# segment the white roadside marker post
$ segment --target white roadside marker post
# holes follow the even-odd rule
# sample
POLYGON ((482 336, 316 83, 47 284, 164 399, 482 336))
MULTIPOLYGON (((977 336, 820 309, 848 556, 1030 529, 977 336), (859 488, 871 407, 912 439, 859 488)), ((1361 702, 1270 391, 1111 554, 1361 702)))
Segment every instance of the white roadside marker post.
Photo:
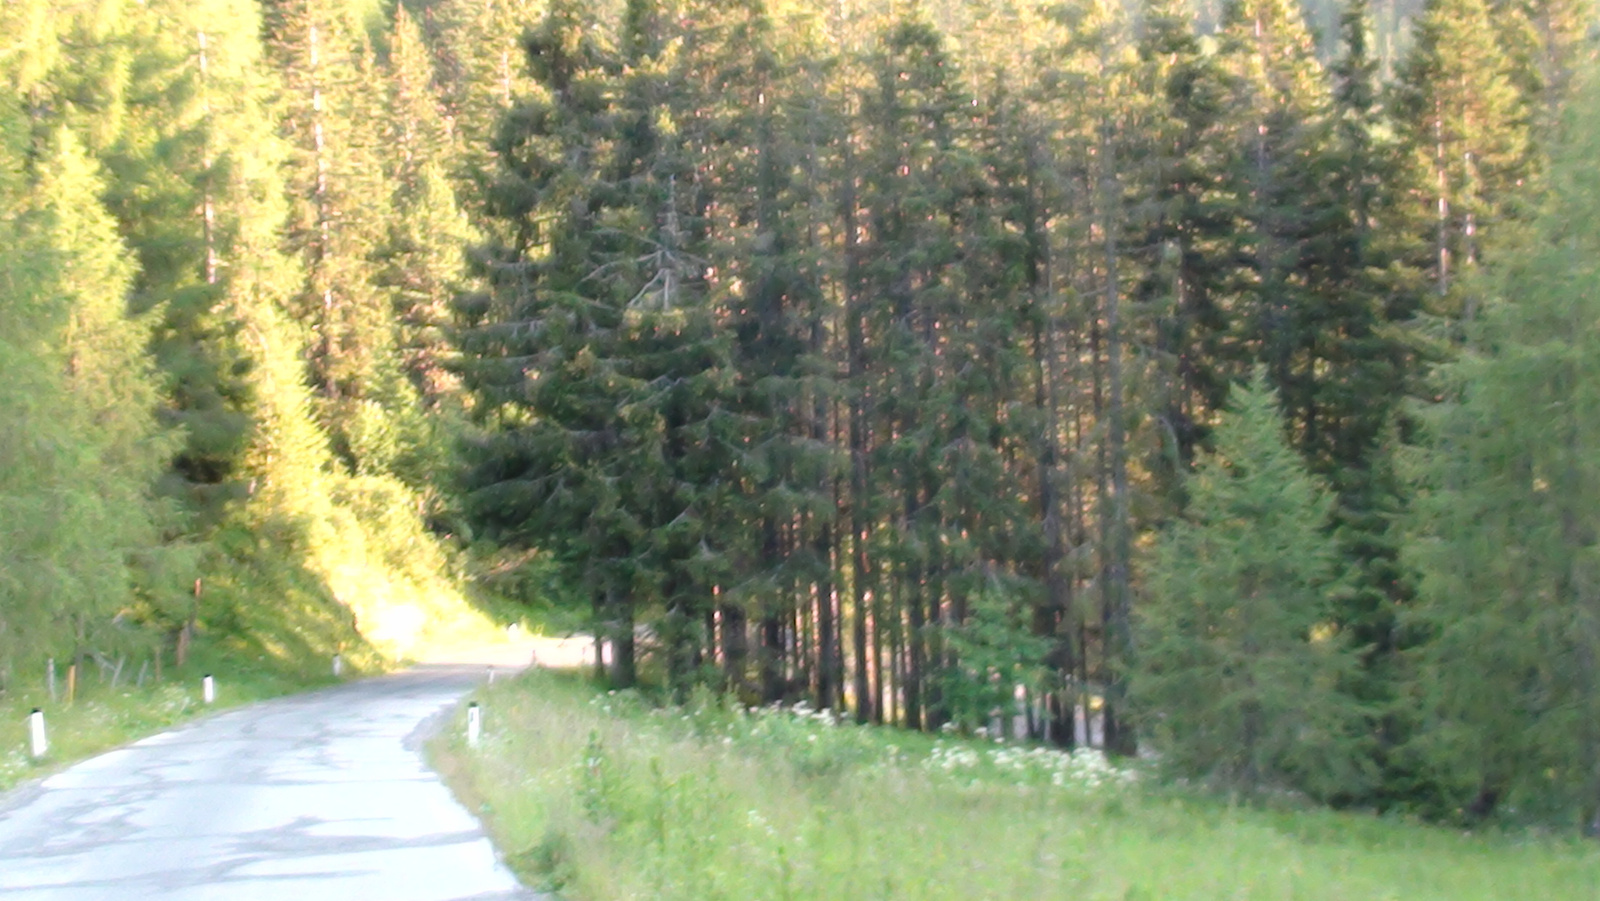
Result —
POLYGON ((482 722, 481 710, 477 702, 470 702, 467 708, 467 743, 469 747, 477 748, 481 740, 482 722))
POLYGON ((31 750, 33 759, 39 759, 45 756, 48 750, 48 742, 46 734, 45 720, 43 712, 38 708, 34 708, 29 716, 30 724, 31 750))
POLYGON ((215 702, 215 683, 212 675, 208 674, 203 676, 202 685, 202 695, 203 703, 209 705, 215 702))
POLYGON ((332 657, 332 673, 334 677, 341 677, 343 668, 342 655, 337 653, 332 657))
POLYGON ((487 681, 491 686, 495 680, 495 668, 490 664, 487 669, 487 681))

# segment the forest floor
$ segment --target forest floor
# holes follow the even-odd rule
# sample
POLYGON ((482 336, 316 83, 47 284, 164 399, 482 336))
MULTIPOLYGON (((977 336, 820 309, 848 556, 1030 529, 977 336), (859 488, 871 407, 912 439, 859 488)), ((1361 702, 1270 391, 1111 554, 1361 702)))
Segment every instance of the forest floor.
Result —
POLYGON ((682 708, 655 708, 630 693, 603 693, 575 674, 532 670, 478 691, 485 732, 477 748, 466 747, 459 728, 446 728, 430 744, 431 759, 467 806, 478 811, 512 868, 533 888, 558 891, 567 901, 769 899, 956 901, 1071 898, 1092 901, 1147 899, 1389 899, 1411 901, 1593 898, 1600 881, 1600 843, 1491 831, 1473 834, 1395 819, 1311 809, 1268 810, 1237 806, 1158 785, 1138 769, 1113 766, 1093 750, 1075 754, 836 723, 829 714, 801 709, 742 712, 704 696, 682 708))

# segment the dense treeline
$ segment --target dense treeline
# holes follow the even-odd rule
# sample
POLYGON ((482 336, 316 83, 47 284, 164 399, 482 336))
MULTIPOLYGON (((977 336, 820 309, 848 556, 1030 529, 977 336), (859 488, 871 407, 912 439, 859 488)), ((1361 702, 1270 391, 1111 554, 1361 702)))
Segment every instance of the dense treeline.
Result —
POLYGON ((0 356, 6 388, 1 399, 0 686, 44 684, 46 660, 97 667, 102 679, 183 662, 198 631, 288 663, 337 650, 357 624, 373 647, 344 647, 353 662, 406 649, 452 592, 443 550, 422 526, 445 445, 423 410, 435 395, 437 316, 454 292, 467 229, 427 142, 441 129, 435 105, 407 98, 432 72, 417 73, 415 25, 369 36, 354 10, 318 22, 308 7, 239 1, 6 4, 0 18, 6 37, 0 60, 0 191, 4 192, 0 356))
POLYGON ((1593 193, 1581 164, 1593 118, 1570 99, 1589 61, 1589 8, 1564 0, 1295 5, 1287 0, 1140 3, 466 0, 200 0, 62 4, 30 0, 5 7, 4 282, 0 674, 25 679, 49 656, 181 655, 196 627, 245 628, 263 598, 353 616, 371 637, 402 645, 448 592, 448 537, 506 591, 532 585, 570 599, 603 640, 614 684, 710 685, 758 703, 793 699, 915 729, 997 728, 1056 743, 1155 751, 1178 772, 1244 791, 1288 787, 1328 801, 1478 818, 1497 811, 1600 828, 1600 638, 1586 561, 1596 541, 1585 464, 1583 254, 1593 193))
POLYGON ((1563 100, 1586 54, 1587 13, 1575 6, 1440 0, 1421 9, 1403 57, 1384 60, 1367 6, 1348 6, 1322 51, 1297 6, 1278 0, 1237 0, 1205 28, 1180 4, 992 3, 920 7, 633 0, 609 17, 589 4, 553 2, 522 37, 528 73, 490 141, 496 166, 481 195, 485 241, 471 261, 484 290, 463 297, 460 370, 482 430, 469 451, 467 518, 494 540, 540 548, 560 559, 610 646, 610 680, 633 684, 642 655, 677 690, 706 681, 761 702, 797 699, 915 728, 999 726, 1063 744, 1090 739, 1127 754, 1146 743, 1183 771, 1238 787, 1288 786, 1331 800, 1482 814, 1503 803, 1594 818, 1600 770, 1573 704, 1593 704, 1595 684, 1581 658, 1597 649, 1576 574, 1536 588, 1561 614, 1562 653, 1518 656, 1533 671, 1571 656, 1546 686, 1447 647, 1476 603, 1483 637, 1523 614, 1477 590, 1425 549, 1466 539, 1434 535, 1432 473, 1454 449, 1432 444, 1430 423, 1469 391, 1452 377, 1483 351, 1484 267, 1515 256, 1560 138, 1563 100), (1503 728, 1514 735, 1489 765, 1479 744, 1503 728), (1573 749, 1556 767, 1530 747, 1573 749))

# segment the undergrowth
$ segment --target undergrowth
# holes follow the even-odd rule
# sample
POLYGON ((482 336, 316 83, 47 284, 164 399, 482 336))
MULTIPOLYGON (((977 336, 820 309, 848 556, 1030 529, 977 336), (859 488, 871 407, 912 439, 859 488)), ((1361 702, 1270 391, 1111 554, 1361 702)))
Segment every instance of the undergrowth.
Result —
POLYGON ((479 811, 513 867, 530 884, 574 901, 766 899, 907 899, 911 901, 1072 898, 1093 901, 1144 899, 1589 899, 1600 885, 1600 847, 1530 834, 1467 834, 1401 821, 1312 809, 1262 810, 1186 793, 1090 752, 1073 754, 843 724, 826 712, 774 709, 746 712, 705 696, 682 708, 655 708, 631 694, 601 694, 577 677, 535 672, 481 691, 485 733, 478 749, 464 747, 459 728, 446 730, 430 747, 435 762, 464 800, 479 811))

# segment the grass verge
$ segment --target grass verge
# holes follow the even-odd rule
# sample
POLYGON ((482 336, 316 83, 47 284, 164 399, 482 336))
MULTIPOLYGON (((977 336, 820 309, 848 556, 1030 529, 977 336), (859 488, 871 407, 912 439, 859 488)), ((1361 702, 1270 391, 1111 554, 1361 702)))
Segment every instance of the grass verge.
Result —
POLYGON ((652 709, 632 695, 599 693, 577 677, 538 671, 481 690, 485 737, 477 749, 465 748, 459 721, 430 743, 431 760, 468 806, 479 811, 511 865, 525 881, 574 901, 766 899, 888 899, 970 901, 989 899, 1373 899, 1461 901, 1515 898, 1588 899, 1600 884, 1600 845, 1533 835, 1467 834, 1418 824, 1313 809, 1274 811, 1238 807, 1160 787, 1085 751, 1075 756, 833 723, 824 713, 771 710, 745 714, 706 698, 676 711, 652 709))
MULTIPOLYGON (((0 791, 48 774, 77 761, 171 727, 205 713, 338 682, 332 674, 330 657, 289 660, 249 652, 236 641, 215 643, 197 642, 188 662, 182 667, 166 667, 159 682, 147 667, 142 685, 136 672, 124 672, 116 688, 91 665, 77 687, 76 697, 68 704, 63 664, 58 666, 57 697, 52 700, 43 681, 15 687, 0 699, 0 791), (34 707, 44 711, 49 742, 49 753, 41 761, 30 758, 28 715, 34 707), (208 707, 202 700, 201 681, 204 674, 214 675, 216 702, 208 707)), ((354 662, 345 671, 345 679, 359 674, 364 667, 354 662)), ((368 670, 378 665, 378 657, 361 655, 368 670)))

